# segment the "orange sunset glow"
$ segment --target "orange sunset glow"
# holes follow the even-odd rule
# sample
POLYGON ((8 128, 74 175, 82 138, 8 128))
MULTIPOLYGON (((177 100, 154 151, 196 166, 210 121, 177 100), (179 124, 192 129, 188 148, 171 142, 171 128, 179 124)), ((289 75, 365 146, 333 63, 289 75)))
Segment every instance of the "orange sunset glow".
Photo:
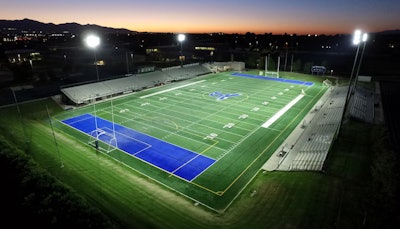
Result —
POLYGON ((400 13, 400 2, 387 0, 383 1, 371 1, 365 2, 341 0, 329 3, 319 3, 311 0, 301 1, 269 2, 270 1, 253 0, 240 2, 222 1, 204 1, 198 2, 176 1, 163 2, 158 0, 149 2, 121 1, 102 2, 90 1, 72 1, 57 3, 50 1, 31 2, 23 1, 12 1, 4 3, 0 10, 2 19, 11 20, 18 20, 26 18, 43 22, 58 24, 72 22, 83 24, 95 24, 103 26, 118 28, 125 28, 133 31, 144 32, 175 32, 198 33, 218 32, 231 33, 271 33, 278 34, 287 33, 306 34, 311 33, 328 34, 347 33, 352 31, 356 27, 360 27, 367 31, 376 32, 394 29, 399 29, 400 13))

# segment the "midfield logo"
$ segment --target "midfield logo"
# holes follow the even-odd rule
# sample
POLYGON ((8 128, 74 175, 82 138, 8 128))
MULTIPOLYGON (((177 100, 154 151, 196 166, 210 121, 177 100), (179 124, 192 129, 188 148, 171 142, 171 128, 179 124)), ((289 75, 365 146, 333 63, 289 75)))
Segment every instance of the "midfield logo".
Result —
POLYGON ((209 96, 214 97, 216 97, 216 100, 223 100, 227 99, 231 97, 238 96, 239 96, 241 95, 237 93, 233 94, 224 94, 220 92, 216 91, 211 93, 210 92, 209 96))

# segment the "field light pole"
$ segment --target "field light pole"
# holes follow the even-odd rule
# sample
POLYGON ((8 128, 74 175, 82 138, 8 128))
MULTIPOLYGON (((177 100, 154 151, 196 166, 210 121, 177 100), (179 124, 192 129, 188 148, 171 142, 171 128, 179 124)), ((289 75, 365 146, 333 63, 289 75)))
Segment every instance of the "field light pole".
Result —
POLYGON ((353 86, 352 90, 353 92, 355 88, 357 83, 358 79, 359 72, 363 57, 366 45, 368 39, 368 35, 367 33, 363 33, 362 40, 361 40, 363 43, 362 53, 361 54, 360 59, 357 70, 355 77, 354 83, 353 86))
POLYGON ((177 37, 180 44, 180 53, 179 60, 180 58, 181 67, 183 67, 183 58, 182 47, 182 43, 185 39, 186 38, 184 34, 179 34, 178 37, 177 37))
POLYGON ((345 100, 349 100, 351 94, 352 86, 352 82, 355 68, 358 57, 359 50, 360 46, 361 36, 361 30, 355 30, 353 38, 353 44, 356 45, 357 45, 357 49, 353 65, 350 77, 349 87, 347 95, 347 99, 345 100))
POLYGON ((86 43, 88 47, 93 49, 94 51, 94 58, 96 70, 97 81, 99 81, 99 76, 97 63, 96 50, 97 47, 100 43, 100 38, 98 36, 94 35, 88 35, 85 40, 86 43))

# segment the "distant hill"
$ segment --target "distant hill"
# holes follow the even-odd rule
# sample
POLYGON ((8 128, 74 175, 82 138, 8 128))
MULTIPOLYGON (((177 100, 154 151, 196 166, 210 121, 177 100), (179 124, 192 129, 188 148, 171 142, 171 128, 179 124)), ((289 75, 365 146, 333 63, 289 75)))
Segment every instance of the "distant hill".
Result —
POLYGON ((380 32, 377 34, 390 35, 400 35, 400 30, 398 29, 396 30, 389 30, 380 32))
POLYGON ((102 33, 123 33, 136 32, 121 28, 113 28, 107 27, 91 24, 82 25, 74 22, 68 23, 59 24, 49 23, 44 23, 37 21, 29 19, 23 19, 21 20, 0 20, 0 30, 3 31, 8 28, 13 28, 17 31, 41 31, 44 33, 60 33, 65 31, 69 31, 70 33, 77 34, 81 34, 82 32, 90 30, 95 31, 102 33))

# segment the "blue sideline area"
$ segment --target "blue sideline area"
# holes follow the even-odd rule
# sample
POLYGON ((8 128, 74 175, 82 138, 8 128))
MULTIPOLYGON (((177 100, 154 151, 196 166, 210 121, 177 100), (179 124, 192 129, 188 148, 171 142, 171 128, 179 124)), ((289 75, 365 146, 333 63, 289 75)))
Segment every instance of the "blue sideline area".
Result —
POLYGON ((271 80, 281 82, 296 84, 299 84, 309 86, 311 86, 315 83, 310 82, 306 82, 297 80, 286 79, 282 78, 277 78, 265 76, 254 75, 242 73, 233 73, 230 75, 234 76, 238 76, 242 77, 253 78, 267 80, 271 80))
POLYGON ((90 136, 96 129, 96 121, 97 123, 97 129, 105 132, 106 134, 99 135, 98 139, 108 144, 111 136, 113 139, 113 129, 115 129, 115 137, 117 144, 117 148, 135 157, 151 164, 167 172, 175 175, 188 181, 191 181, 212 165, 216 160, 196 153, 172 144, 163 141, 128 128, 114 123, 114 128, 112 122, 89 114, 81 115, 61 121, 64 123, 89 135, 90 136))

